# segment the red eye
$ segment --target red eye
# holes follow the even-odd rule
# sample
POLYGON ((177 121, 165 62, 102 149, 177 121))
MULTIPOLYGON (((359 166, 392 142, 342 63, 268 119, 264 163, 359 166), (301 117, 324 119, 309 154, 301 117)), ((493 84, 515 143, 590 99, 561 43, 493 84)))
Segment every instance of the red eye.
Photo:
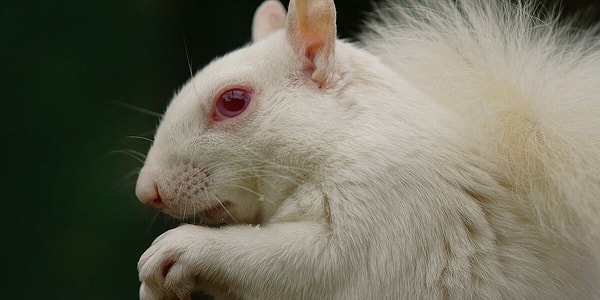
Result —
POLYGON ((220 95, 216 102, 215 106, 215 113, 214 118, 216 122, 222 120, 236 117, 244 112, 250 102, 251 98, 251 93, 243 89, 235 88, 226 91, 220 95))

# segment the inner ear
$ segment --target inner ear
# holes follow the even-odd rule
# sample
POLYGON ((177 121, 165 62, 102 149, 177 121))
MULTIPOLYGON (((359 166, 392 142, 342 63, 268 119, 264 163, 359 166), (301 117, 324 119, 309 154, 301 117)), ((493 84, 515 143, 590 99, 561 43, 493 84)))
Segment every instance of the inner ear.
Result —
POLYGON ((304 72, 312 72, 311 79, 317 83, 322 87, 326 87, 330 84, 335 75, 335 64, 334 57, 336 37, 336 12, 333 0, 291 0, 286 24, 287 30, 288 38, 297 57, 301 60, 304 67, 304 72))
POLYGON ((286 17, 286 10, 280 2, 276 0, 267 0, 258 7, 254 15, 252 27, 252 40, 255 42, 264 39, 274 32, 285 27, 286 17))

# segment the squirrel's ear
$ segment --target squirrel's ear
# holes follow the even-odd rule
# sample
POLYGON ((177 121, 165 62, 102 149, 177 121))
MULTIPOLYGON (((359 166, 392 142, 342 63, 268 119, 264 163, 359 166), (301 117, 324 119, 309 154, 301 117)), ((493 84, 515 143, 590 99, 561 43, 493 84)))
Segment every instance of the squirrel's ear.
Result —
POLYGON ((252 40, 255 42, 265 38, 274 32, 285 27, 286 17, 286 10, 280 2, 276 0, 267 0, 258 7, 254 15, 252 26, 252 40))
POLYGON ((288 38, 296 55, 303 60, 304 72, 310 76, 310 78, 321 86, 326 88, 335 74, 334 50, 336 38, 336 12, 333 0, 290 0, 289 9, 286 26, 288 38))

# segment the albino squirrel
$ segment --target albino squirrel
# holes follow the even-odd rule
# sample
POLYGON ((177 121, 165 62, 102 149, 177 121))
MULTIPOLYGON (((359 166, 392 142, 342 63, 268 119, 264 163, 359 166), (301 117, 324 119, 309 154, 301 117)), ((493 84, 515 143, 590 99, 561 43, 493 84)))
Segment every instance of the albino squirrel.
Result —
POLYGON ((186 224, 160 235, 139 260, 140 299, 189 299, 192 291, 203 290, 221 299, 600 299, 600 35, 592 30, 578 31, 553 19, 539 19, 534 5, 486 0, 417 0, 390 1, 379 7, 356 44, 336 39, 335 8, 332 0, 292 0, 287 13, 278 1, 265 1, 255 12, 252 43, 215 61, 199 72, 176 94, 165 114, 137 182, 136 193, 140 200, 176 217, 226 225, 220 228, 186 224))

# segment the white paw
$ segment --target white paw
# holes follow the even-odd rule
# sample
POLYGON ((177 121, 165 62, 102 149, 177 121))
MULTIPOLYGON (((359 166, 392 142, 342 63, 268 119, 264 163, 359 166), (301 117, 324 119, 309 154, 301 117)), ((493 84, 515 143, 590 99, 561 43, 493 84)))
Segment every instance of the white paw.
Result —
POLYGON ((199 262, 203 261, 203 249, 206 233, 201 232, 207 228, 191 225, 184 225, 168 231, 157 238, 141 257, 138 263, 139 278, 142 283, 140 289, 140 300, 191 299, 190 293, 199 285, 201 280, 198 268, 199 262))

